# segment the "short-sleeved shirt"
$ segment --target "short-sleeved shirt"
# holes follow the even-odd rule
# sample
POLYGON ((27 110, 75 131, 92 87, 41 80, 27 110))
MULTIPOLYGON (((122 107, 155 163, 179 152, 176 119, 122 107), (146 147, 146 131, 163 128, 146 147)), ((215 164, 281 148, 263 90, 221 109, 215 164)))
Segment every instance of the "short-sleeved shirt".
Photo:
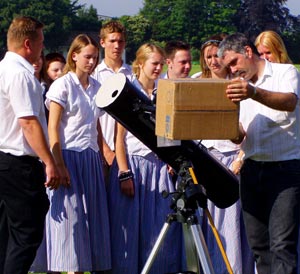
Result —
MULTIPOLYGON (((240 107, 240 120, 246 133, 246 138, 242 144, 242 148, 245 153, 245 158, 250 158, 257 161, 281 161, 295 159, 300 159, 300 124, 299 101, 294 112, 281 111, 270 108, 252 99, 248 99, 241 102, 240 107)), ((283 64, 271 63, 265 60, 265 66, 263 74, 254 85, 258 87, 269 91, 289 93, 293 93, 299 98, 300 86, 300 78, 298 70, 293 65, 287 64, 283 64)))
MULTIPOLYGON (((115 121, 110 115, 105 112, 101 112, 100 121, 101 126, 104 139, 110 148, 110 149, 114 151, 114 137, 115 125, 115 121)), ((114 75, 117 72, 115 72, 105 64, 104 59, 97 67, 93 73, 92 77, 93 77, 97 80, 102 84, 103 84, 105 80, 114 75)), ((131 83, 134 79, 131 68, 128 64, 123 63, 123 64, 120 68, 117 73, 122 73, 128 78, 131 83)))
POLYGON ((96 95, 100 87, 100 83, 91 77, 89 77, 89 86, 85 91, 76 74, 72 72, 70 72, 65 75, 55 80, 50 87, 46 95, 46 101, 45 103, 48 109, 51 101, 55 102, 62 106, 64 110, 61 118, 59 132, 62 149, 66 149, 76 151, 81 151, 87 148, 91 148, 95 151, 99 150, 97 139, 98 138, 97 125, 100 113, 100 109, 96 106, 95 99, 96 95))
POLYGON ((26 140, 18 121, 19 118, 34 116, 37 117, 41 125, 46 136, 47 136, 47 125, 45 117, 42 93, 42 86, 34 75, 34 68, 28 61, 21 56, 13 52, 7 52, 0 64, 0 130, 0 150, 6 153, 10 153, 17 156, 28 155, 33 156, 37 156, 26 140))
MULTIPOLYGON (((150 149, 137 138, 131 133, 132 132, 127 131, 125 137, 125 141, 127 152, 128 154, 133 155, 145 156, 152 152, 150 149)), ((148 98, 148 94, 145 92, 137 79, 134 79, 133 83, 141 93, 145 94, 148 98)), ((156 84, 157 86, 157 82, 155 82, 156 84)), ((151 100, 154 98, 150 98, 151 100)))

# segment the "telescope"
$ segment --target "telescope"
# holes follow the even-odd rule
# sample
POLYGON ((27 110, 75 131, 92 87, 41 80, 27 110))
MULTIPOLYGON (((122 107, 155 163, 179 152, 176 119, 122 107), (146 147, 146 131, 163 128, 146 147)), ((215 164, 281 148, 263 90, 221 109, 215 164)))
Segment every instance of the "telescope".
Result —
POLYGON ((183 164, 190 163, 194 171, 197 180, 204 189, 206 197, 213 202, 218 208, 227 208, 236 202, 239 197, 239 183, 237 177, 221 162, 217 159, 200 143, 198 144, 192 140, 182 140, 174 145, 168 146, 158 146, 158 138, 155 134, 155 103, 151 100, 130 82, 123 73, 118 73, 107 79, 100 88, 96 97, 96 106, 105 111, 110 115, 150 149, 164 162, 172 167, 177 175, 180 171, 183 164))

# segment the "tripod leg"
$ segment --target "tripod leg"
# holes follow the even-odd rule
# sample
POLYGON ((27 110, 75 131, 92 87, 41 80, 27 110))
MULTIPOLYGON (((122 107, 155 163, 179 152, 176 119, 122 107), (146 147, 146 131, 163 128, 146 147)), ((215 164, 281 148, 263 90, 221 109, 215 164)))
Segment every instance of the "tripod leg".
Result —
POLYGON ((193 272, 194 273, 200 273, 200 269, 199 260, 198 256, 193 237, 191 233, 190 227, 185 223, 183 223, 182 226, 183 234, 184 238, 185 252, 186 262, 187 268, 188 270, 193 272))
POLYGON ((212 231, 215 237, 216 241, 218 245, 224 261, 226 265, 228 273, 231 274, 233 274, 233 270, 232 269, 225 251, 221 240, 218 232, 215 226, 212 218, 208 209, 206 207, 205 211, 205 215, 206 214, 212 229, 212 231))
POLYGON ((151 267, 153 263, 157 253, 168 231, 170 226, 169 222, 165 222, 156 241, 154 246, 145 264, 141 273, 141 274, 145 274, 149 273, 151 267))
POLYGON ((197 251, 201 264, 204 274, 214 274, 214 269, 213 269, 209 254, 202 231, 200 225, 193 224, 190 227, 195 244, 197 251))
MULTIPOLYGON (((222 243, 218 232, 215 226, 212 218, 209 211, 206 206, 201 206, 206 214, 210 224, 217 243, 227 268, 229 274, 233 274, 233 271, 230 265, 228 258, 226 254, 222 243)), ((193 180, 193 183, 197 185, 199 184, 195 175, 192 167, 190 167, 189 170, 189 172, 193 180)), ((197 201, 198 207, 199 210, 200 208, 199 201, 197 201)), ((202 230, 201 232, 201 237, 203 237, 202 230)), ((202 215, 200 211, 200 216, 202 215)))

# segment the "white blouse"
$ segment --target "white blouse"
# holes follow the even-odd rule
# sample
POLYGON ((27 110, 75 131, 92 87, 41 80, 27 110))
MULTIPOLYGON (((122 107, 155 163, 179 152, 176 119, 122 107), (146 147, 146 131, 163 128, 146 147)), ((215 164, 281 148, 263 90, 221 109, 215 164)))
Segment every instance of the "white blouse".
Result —
POLYGON ((97 128, 97 123, 100 113, 100 109, 96 106, 95 99, 97 93, 100 87, 100 83, 92 77, 89 77, 89 85, 86 90, 82 87, 76 74, 72 72, 70 72, 54 81, 46 95, 46 99, 45 104, 49 110, 50 102, 51 100, 61 105, 64 109, 61 119, 60 127, 59 131, 62 149, 67 149, 77 151, 81 151, 89 147, 95 151, 99 150, 97 139, 98 135, 97 128))
MULTIPOLYGON (((152 152, 149 148, 145 145, 131 133, 132 132, 127 131, 125 137, 125 141, 127 153, 131 155, 136 155, 145 156, 152 152)), ((136 78, 133 82, 134 85, 143 93, 148 96, 149 95, 145 92, 137 79, 136 78)), ((158 82, 155 82, 155 87, 157 83, 158 82)))

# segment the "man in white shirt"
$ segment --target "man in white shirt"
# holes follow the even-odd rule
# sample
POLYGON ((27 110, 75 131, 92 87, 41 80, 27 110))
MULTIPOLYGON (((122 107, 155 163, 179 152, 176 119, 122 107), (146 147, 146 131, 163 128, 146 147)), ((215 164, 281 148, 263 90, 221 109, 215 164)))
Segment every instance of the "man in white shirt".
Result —
POLYGON ((220 43, 218 54, 224 63, 237 77, 231 81, 226 90, 227 97, 234 102, 241 104, 240 109, 241 134, 242 148, 245 153, 244 164, 241 170, 241 201, 248 240, 255 257, 258 273, 296 273, 297 261, 297 241, 299 230, 300 184, 300 119, 299 104, 300 78, 299 73, 293 65, 287 64, 276 64, 260 58, 256 48, 243 34, 237 33, 228 36, 220 43))
MULTIPOLYGON (((132 83, 133 77, 131 67, 123 62, 122 57, 125 49, 126 43, 126 29, 120 22, 116 21, 110 21, 103 25, 100 31, 100 44, 104 51, 104 58, 100 64, 96 68, 92 76, 102 84, 108 78, 116 73, 123 73, 132 83)), ((111 166, 115 156, 114 149, 114 139, 115 121, 110 115, 103 111, 103 113, 100 118, 100 122, 103 134, 104 143, 103 147, 103 151, 106 162, 108 166, 111 166)))
POLYGON ((31 64, 35 62, 40 58, 44 40, 42 23, 31 17, 18 17, 12 21, 7 34, 7 41, 8 51, 0 64, 0 115, 1 119, 0 124, 0 273, 7 273, 22 274, 27 273, 34 259, 37 249, 42 242, 45 216, 48 210, 49 202, 45 190, 45 186, 55 189, 60 185, 61 179, 48 145, 46 137, 47 127, 43 104, 42 87, 34 75, 34 69, 31 64))

